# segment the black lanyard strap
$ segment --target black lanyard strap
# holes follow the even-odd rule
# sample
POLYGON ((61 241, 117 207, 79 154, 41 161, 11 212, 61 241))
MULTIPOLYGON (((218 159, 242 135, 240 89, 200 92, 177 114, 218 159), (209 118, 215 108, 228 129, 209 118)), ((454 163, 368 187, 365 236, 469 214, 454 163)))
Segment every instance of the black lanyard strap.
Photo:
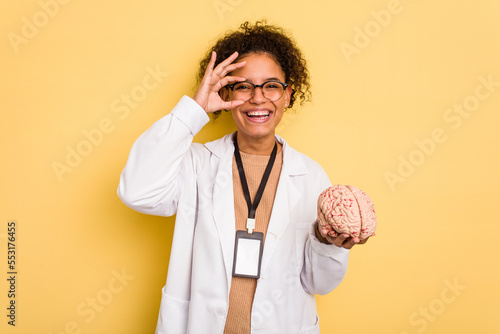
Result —
POLYGON ((252 203, 248 186, 240 153, 239 148, 237 143, 236 134, 234 138, 234 143, 235 149, 234 153, 237 166, 245 198, 247 203, 248 209, 248 218, 254 219, 256 211, 261 199, 268 180, 276 158, 277 152, 277 145, 276 141, 268 163, 261 181, 257 192, 254 199, 253 204, 252 203))

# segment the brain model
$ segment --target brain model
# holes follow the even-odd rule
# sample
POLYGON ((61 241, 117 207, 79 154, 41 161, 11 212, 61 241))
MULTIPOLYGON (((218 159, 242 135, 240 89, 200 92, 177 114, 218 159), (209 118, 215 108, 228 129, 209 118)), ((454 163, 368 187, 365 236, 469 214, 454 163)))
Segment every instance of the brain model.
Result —
POLYGON ((375 235, 376 223, 376 217, 373 203, 366 193, 355 187, 350 185, 334 185, 322 192, 318 200, 318 222, 319 226, 322 230, 326 229, 329 236, 335 237, 343 233, 349 234, 352 237, 357 237, 362 240, 375 235))

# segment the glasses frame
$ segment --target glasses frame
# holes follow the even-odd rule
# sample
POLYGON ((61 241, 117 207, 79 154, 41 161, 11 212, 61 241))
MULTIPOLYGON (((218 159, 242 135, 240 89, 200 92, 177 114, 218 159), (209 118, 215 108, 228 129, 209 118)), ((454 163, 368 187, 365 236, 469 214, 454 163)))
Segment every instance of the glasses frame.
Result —
POLYGON ((252 85, 253 89, 252 94, 250 98, 244 101, 244 102, 248 101, 254 97, 256 89, 259 87, 262 89, 262 95, 268 100, 272 102, 278 101, 284 94, 286 89, 289 85, 288 83, 284 83, 280 81, 276 80, 270 80, 265 82, 260 85, 257 85, 249 81, 245 81, 237 82, 232 84, 228 84, 227 87, 231 89, 234 93, 234 86, 241 83, 248 83, 252 85), (283 86, 283 91, 282 95, 278 98, 274 100, 271 100, 264 95, 264 90, 263 92, 264 85, 268 84, 269 83, 277 83, 283 86))

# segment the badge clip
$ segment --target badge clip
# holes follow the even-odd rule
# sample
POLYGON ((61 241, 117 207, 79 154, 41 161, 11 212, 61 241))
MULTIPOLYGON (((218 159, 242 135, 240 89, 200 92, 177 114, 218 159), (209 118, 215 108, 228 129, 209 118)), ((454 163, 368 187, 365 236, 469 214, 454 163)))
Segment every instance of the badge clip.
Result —
POLYGON ((247 218, 247 222, 246 226, 248 233, 249 234, 253 234, 253 230, 255 229, 255 218, 247 218))

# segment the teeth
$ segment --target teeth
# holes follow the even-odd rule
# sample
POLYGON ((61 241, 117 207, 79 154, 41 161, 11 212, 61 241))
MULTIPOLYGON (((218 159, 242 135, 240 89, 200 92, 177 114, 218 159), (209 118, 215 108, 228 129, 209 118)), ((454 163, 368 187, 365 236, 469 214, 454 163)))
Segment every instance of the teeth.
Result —
POLYGON ((267 111, 250 111, 252 112, 247 112, 247 115, 250 116, 269 116, 270 113, 267 111))

